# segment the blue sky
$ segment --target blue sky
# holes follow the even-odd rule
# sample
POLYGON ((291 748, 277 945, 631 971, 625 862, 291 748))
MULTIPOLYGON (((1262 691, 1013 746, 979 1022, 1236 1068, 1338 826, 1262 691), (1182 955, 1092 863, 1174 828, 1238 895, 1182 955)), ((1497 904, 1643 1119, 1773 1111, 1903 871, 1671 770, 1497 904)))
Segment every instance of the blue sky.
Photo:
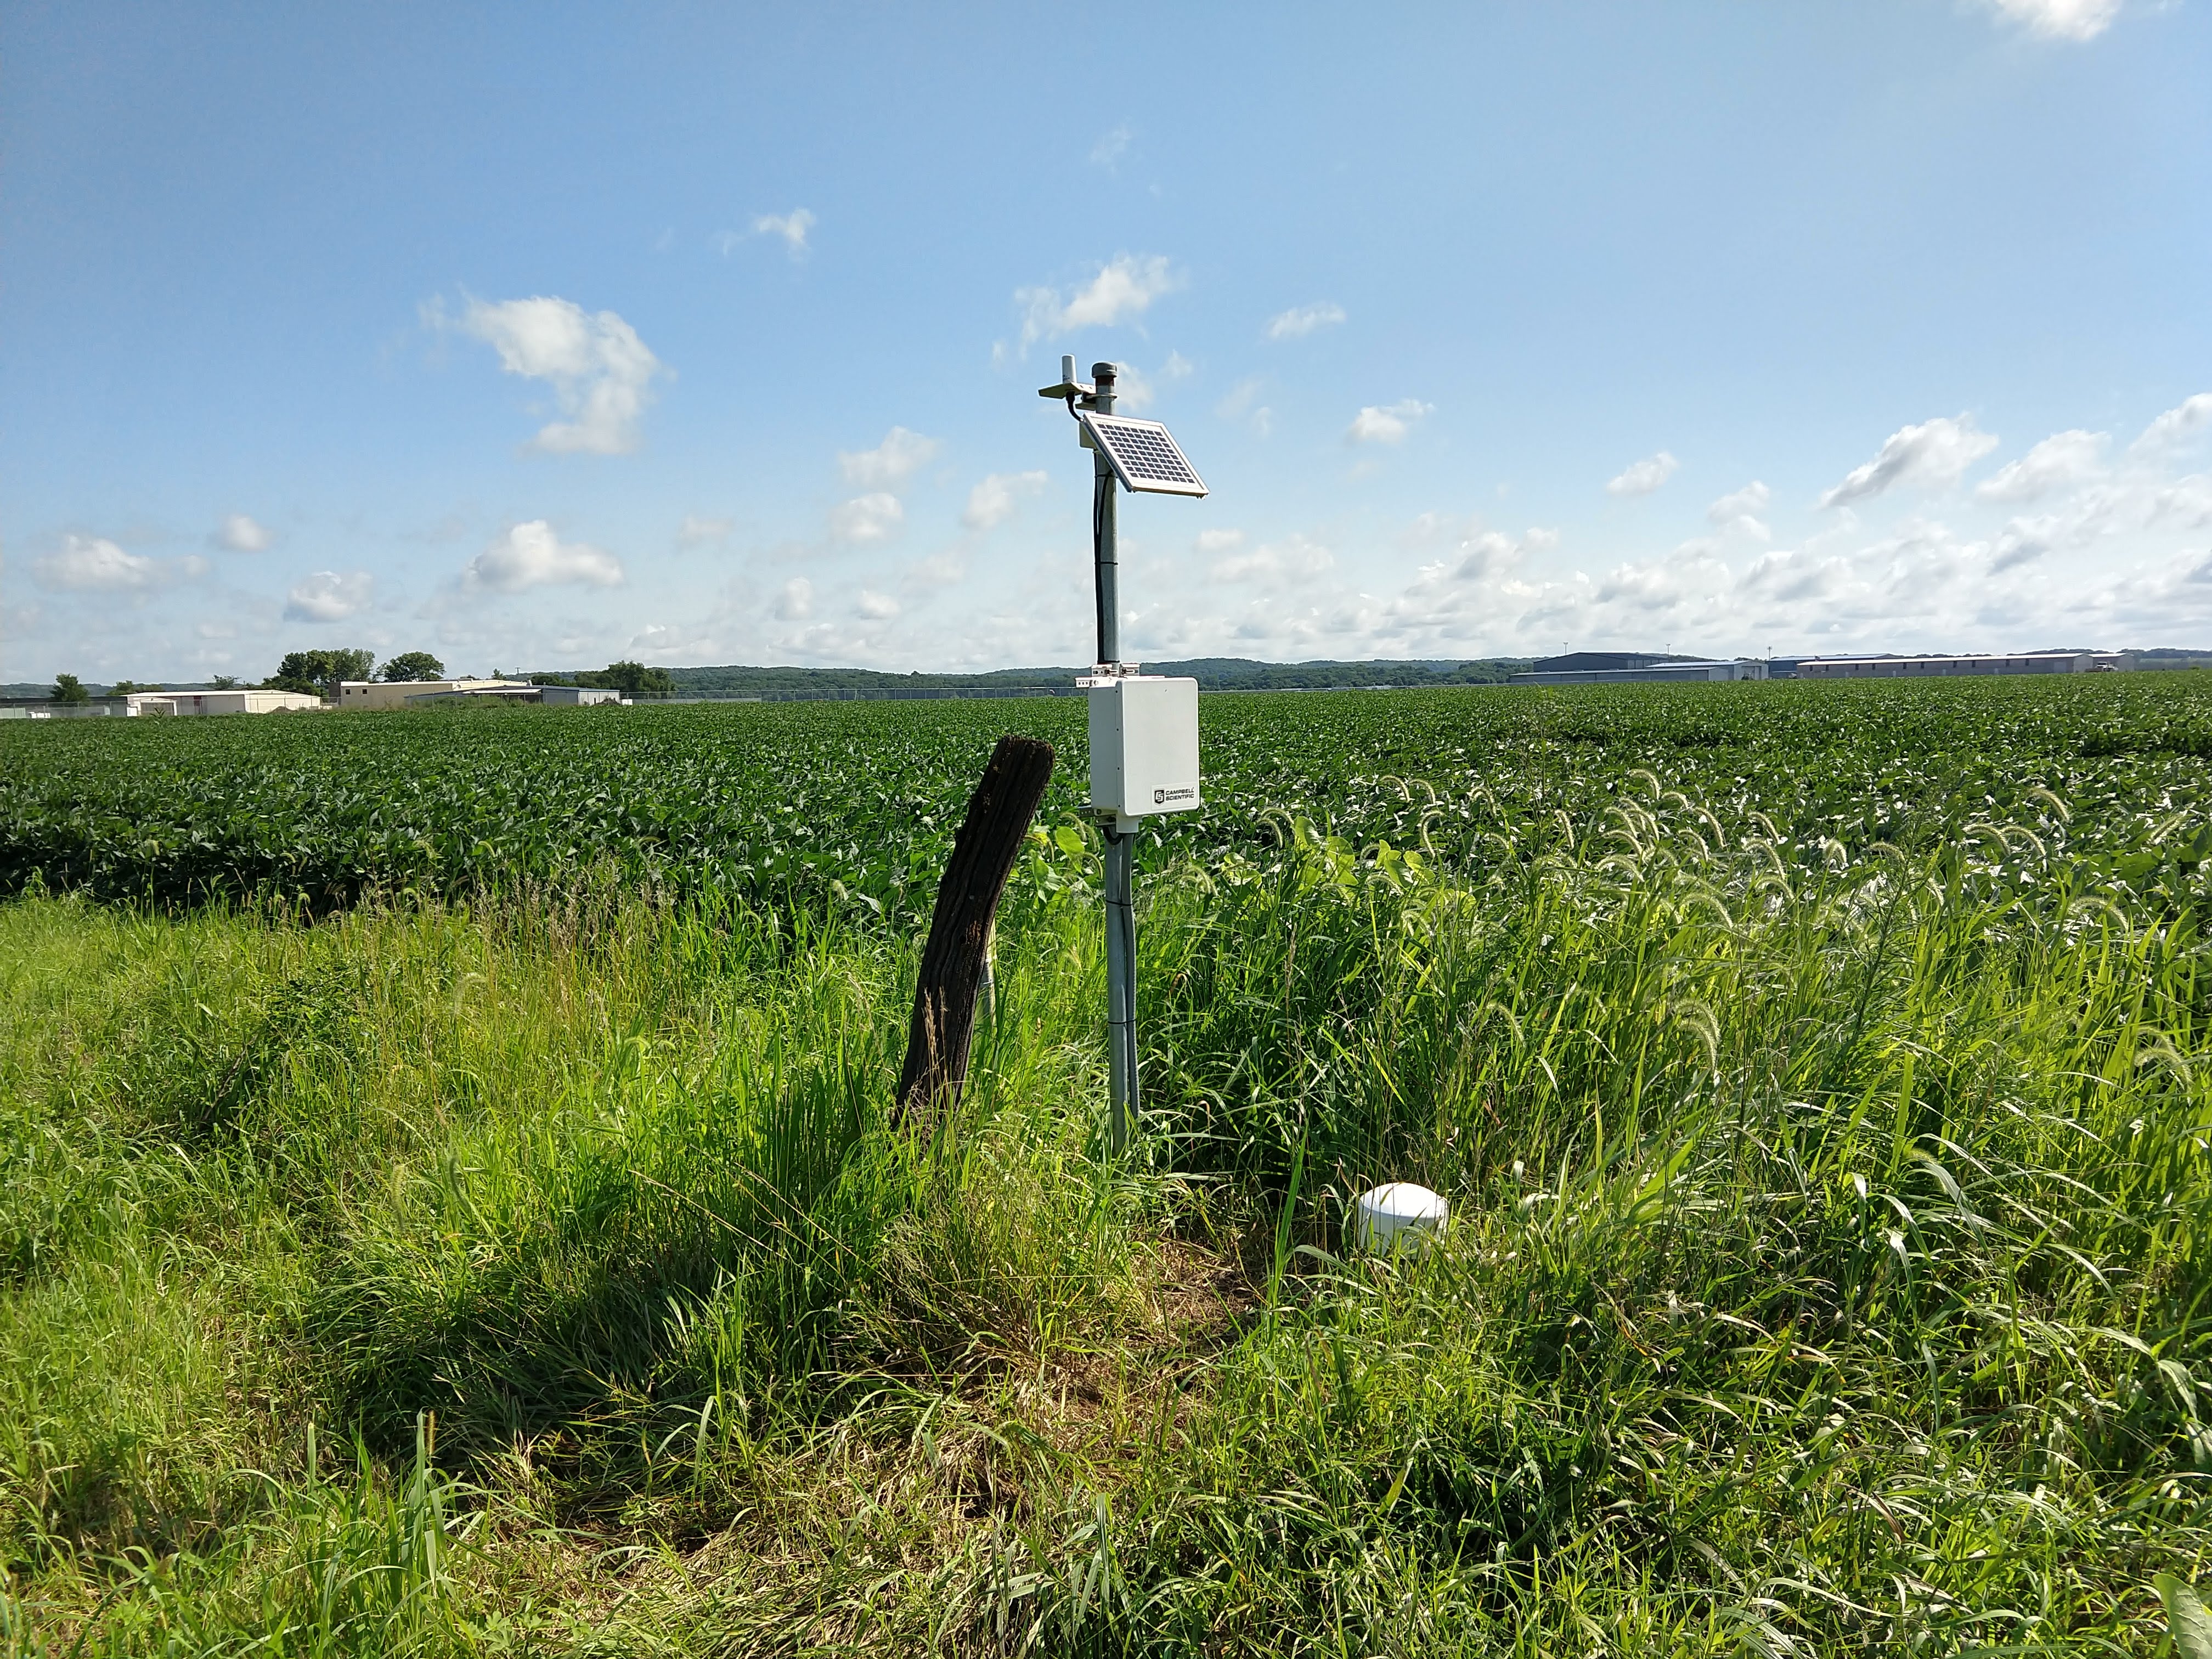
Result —
POLYGON ((455 668, 746 661, 955 668, 1088 660, 1087 464, 1063 411, 1036 398, 1065 352, 1122 363, 1143 412, 1170 422, 1214 494, 1124 501, 1125 655, 1458 657, 1618 645, 1716 653, 2212 644, 2212 9, 2206 0, 1894 0, 1893 3, 1350 8, 114 7, 16 3, 0 15, 0 679, 261 676, 296 647, 428 647, 455 668))

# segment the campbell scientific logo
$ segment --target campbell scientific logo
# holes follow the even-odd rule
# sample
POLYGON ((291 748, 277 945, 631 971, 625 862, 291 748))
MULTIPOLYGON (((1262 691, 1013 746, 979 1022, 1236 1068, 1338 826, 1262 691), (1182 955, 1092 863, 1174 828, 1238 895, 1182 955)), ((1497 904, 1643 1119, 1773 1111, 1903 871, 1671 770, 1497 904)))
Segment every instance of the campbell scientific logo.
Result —
POLYGON ((1154 793, 1155 805, 1161 805, 1170 801, 1193 799, 1195 795, 1195 787, 1183 787, 1176 788, 1156 788, 1154 793))

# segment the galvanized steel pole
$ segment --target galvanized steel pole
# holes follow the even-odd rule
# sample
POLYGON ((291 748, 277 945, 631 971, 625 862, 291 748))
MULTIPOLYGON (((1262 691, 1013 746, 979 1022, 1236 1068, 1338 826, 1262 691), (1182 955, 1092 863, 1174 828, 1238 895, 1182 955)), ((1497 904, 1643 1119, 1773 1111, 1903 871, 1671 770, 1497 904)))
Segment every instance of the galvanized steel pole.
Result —
POLYGON ((1118 1157, 1127 1146, 1139 1109, 1135 1011, 1135 939, 1133 898, 1133 834, 1108 829, 1104 877, 1109 1052, 1109 1151, 1118 1157))

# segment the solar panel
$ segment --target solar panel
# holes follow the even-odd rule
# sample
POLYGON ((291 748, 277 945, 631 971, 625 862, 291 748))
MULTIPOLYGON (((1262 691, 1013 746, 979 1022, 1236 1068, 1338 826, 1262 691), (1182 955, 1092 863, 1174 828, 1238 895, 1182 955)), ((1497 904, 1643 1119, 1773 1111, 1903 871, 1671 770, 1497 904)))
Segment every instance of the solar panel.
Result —
POLYGON ((1205 496, 1208 490, 1164 426, 1158 422, 1079 410, 1077 416, 1096 447, 1104 453, 1122 485, 1130 491, 1205 496))

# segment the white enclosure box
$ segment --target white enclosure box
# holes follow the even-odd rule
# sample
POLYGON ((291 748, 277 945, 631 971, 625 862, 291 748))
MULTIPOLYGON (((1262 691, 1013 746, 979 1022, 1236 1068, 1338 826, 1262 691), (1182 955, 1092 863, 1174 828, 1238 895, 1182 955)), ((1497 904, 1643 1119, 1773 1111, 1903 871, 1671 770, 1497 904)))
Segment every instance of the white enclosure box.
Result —
POLYGON ((1199 763, 1198 684, 1195 679, 1132 676, 1088 679, 1091 807, 1127 820, 1201 806, 1199 763))

